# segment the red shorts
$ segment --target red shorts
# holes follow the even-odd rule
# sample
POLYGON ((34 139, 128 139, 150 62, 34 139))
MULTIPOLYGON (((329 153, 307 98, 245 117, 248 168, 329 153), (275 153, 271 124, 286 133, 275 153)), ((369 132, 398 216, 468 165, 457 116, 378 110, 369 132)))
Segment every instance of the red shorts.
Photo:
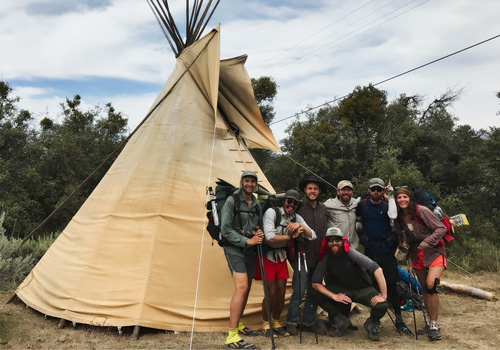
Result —
MULTIPOLYGON (((446 259, 443 255, 439 255, 429 266, 429 267, 444 266, 446 270, 447 266, 447 262, 446 259)), ((414 269, 425 270, 428 268, 424 267, 423 260, 423 251, 418 251, 418 263, 413 265, 414 269)))
MULTIPOLYGON (((278 257, 278 263, 271 262, 267 257, 263 257, 266 281, 283 280, 287 280, 289 277, 288 268, 286 260, 281 262, 278 257)), ((255 280, 262 280, 260 268, 259 258, 257 254, 255 256, 255 280)))

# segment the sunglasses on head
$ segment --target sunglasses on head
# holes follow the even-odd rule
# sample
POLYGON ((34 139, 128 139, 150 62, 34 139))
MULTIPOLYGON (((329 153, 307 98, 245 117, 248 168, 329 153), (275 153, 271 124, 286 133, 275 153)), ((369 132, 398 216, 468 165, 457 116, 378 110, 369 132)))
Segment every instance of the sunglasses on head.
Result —
POLYGON ((370 190, 373 192, 382 192, 384 189, 382 187, 378 187, 379 186, 375 187, 372 187, 370 190))
POLYGON ((339 236, 329 236, 331 237, 327 237, 327 241, 332 242, 338 242, 342 241, 343 238, 339 236))
POLYGON ((298 202, 296 200, 289 198, 287 198, 286 201, 288 204, 298 205, 298 202))

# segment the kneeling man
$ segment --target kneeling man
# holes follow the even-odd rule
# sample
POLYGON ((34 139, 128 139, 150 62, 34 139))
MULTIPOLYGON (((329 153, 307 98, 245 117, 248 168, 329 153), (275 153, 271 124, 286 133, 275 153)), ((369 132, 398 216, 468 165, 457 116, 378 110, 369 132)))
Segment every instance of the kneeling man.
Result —
POLYGON ((350 249, 346 239, 338 228, 332 227, 327 230, 325 239, 327 244, 322 252, 321 260, 316 269, 312 278, 312 296, 316 303, 327 312, 332 326, 328 334, 332 336, 342 336, 350 326, 349 315, 351 303, 356 302, 371 307, 370 316, 365 322, 364 326, 370 340, 380 340, 378 333, 380 325, 380 320, 385 314, 387 310, 387 289, 383 272, 379 265, 354 249, 350 249), (370 274, 373 274, 378 285, 379 292, 372 284, 370 274))

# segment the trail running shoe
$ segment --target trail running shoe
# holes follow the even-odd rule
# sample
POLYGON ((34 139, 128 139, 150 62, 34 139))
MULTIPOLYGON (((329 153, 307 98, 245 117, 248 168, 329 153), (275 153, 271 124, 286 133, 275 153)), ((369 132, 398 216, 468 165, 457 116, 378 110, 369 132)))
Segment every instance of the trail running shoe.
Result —
MULTIPOLYGON (((270 338, 271 336, 271 329, 269 328, 265 329, 262 329, 261 331, 263 335, 270 338)), ((273 338, 277 338, 278 336, 276 332, 276 329, 273 329, 273 338)))
POLYGON ((247 336, 256 336, 260 333, 256 330, 252 330, 247 327, 243 327, 245 328, 241 329, 238 331, 240 335, 241 334, 247 336))
POLYGON ((282 327, 278 327, 273 329, 275 333, 276 334, 281 337, 286 337, 290 336, 290 333, 282 327))
POLYGON ((256 349, 256 348, 255 344, 248 343, 243 340, 239 340, 238 342, 230 343, 225 345, 225 349, 256 349))
POLYGON ((436 321, 430 321, 429 325, 428 336, 430 341, 442 340, 441 339, 441 337, 440 330, 436 321))

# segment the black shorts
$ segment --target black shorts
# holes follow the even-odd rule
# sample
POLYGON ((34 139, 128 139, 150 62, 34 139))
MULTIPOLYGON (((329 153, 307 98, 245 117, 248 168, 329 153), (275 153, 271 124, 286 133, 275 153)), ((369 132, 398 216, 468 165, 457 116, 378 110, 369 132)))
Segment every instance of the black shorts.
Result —
POLYGON ((226 257, 231 274, 234 272, 241 273, 246 273, 249 281, 250 280, 254 279, 255 274, 255 270, 254 255, 252 254, 247 254, 243 257, 236 255, 230 253, 224 252, 226 257))

